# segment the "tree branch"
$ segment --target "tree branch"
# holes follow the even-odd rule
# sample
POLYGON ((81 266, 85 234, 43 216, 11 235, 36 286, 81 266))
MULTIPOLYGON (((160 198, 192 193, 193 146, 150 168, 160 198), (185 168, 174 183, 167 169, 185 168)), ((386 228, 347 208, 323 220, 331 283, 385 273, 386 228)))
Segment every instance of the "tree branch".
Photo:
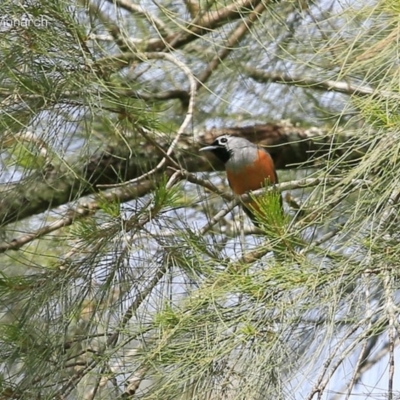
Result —
MULTIPOLYGON (((36 230, 25 234, 8 242, 4 242, 0 244, 0 253, 10 250, 17 250, 26 244, 45 235, 72 224, 76 220, 84 218, 90 215, 100 208, 100 203, 97 199, 93 200, 86 199, 88 200, 81 199, 79 205, 71 209, 61 218, 48 225, 46 225, 36 230)), ((146 181, 137 185, 133 185, 122 188, 116 188, 101 192, 101 200, 124 202, 143 196, 155 188, 155 181, 146 181)))
POLYGON ((395 94, 387 91, 377 91, 376 89, 366 86, 356 85, 341 81, 325 80, 319 80, 307 77, 294 77, 287 74, 270 72, 265 71, 248 66, 243 66, 243 71, 251 78, 260 83, 280 83, 288 85, 295 85, 295 86, 308 88, 316 90, 337 92, 349 95, 363 96, 374 95, 393 98, 394 96, 399 97, 395 94))
MULTIPOLYGON (((16 183, 7 184, 0 186, 0 224, 5 225, 46 211, 81 197, 98 191, 95 185, 116 183, 139 178, 142 174, 144 162, 148 171, 158 165, 164 156, 158 152, 154 152, 154 146, 144 146, 135 149, 135 157, 132 156, 130 149, 126 144, 117 143, 108 147, 102 152, 93 154, 85 165, 73 170, 69 167, 55 169, 36 174, 33 186, 32 178, 16 183)), ((278 169, 297 168, 296 164, 313 165, 313 159, 327 154, 340 156, 349 146, 341 147, 334 151, 332 145, 332 137, 327 136, 327 132, 319 128, 306 128, 297 127, 285 122, 243 127, 214 129, 199 134, 195 143, 191 136, 182 135, 179 139, 172 155, 176 162, 190 172, 203 172, 223 169, 223 165, 211 154, 199 156, 198 150, 205 143, 212 142, 215 136, 225 133, 238 135, 265 146, 271 154, 278 169)), ((160 133, 157 137, 157 144, 167 152, 170 145, 170 135, 160 133)), ((346 153, 346 158, 357 160, 363 155, 363 149, 354 148, 353 156, 346 153)), ((334 139, 339 143, 349 142, 349 137, 345 134, 334 139)), ((132 135, 132 143, 135 143, 136 135, 132 135)), ((166 163, 160 173, 169 165, 166 163)))

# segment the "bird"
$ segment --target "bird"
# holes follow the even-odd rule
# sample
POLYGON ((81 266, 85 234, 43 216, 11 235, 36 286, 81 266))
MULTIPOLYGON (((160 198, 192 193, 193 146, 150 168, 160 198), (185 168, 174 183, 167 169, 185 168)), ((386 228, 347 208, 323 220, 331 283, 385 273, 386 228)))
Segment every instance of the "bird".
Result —
MULTIPOLYGON (((256 145, 245 138, 224 134, 217 137, 212 144, 201 148, 201 152, 208 151, 214 154, 225 166, 229 186, 236 195, 242 195, 248 192, 262 188, 268 185, 278 184, 278 178, 272 157, 267 150, 256 145)), ((251 200, 243 204, 243 209, 257 227, 260 225, 256 214, 261 212, 257 201, 251 200)), ((282 198, 279 194, 280 210, 282 210, 282 198)))

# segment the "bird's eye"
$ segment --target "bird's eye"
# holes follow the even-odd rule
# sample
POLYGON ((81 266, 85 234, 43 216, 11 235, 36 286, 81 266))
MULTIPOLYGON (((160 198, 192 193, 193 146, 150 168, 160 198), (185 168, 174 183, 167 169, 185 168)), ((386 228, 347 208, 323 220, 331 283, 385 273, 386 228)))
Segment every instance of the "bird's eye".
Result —
POLYGON ((228 142, 228 139, 226 138, 220 138, 220 143, 222 143, 223 144, 228 142))

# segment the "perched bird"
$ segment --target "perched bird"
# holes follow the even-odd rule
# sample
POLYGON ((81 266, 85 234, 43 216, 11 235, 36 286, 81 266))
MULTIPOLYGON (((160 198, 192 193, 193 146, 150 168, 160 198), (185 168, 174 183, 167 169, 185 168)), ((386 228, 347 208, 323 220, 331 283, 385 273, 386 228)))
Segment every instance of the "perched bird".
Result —
MULTIPOLYGON (((273 161, 270 155, 265 149, 261 148, 244 138, 228 135, 223 135, 216 138, 211 145, 201 148, 200 151, 209 151, 214 154, 224 163, 229 184, 231 188, 236 195, 241 195, 247 192, 259 189, 267 185, 279 183, 273 161)), ((255 201, 250 201, 243 206, 246 213, 252 220, 257 227, 258 223, 255 217, 254 211, 259 212, 259 207, 255 201)), ((280 205, 282 209, 282 199, 280 196, 280 205)))

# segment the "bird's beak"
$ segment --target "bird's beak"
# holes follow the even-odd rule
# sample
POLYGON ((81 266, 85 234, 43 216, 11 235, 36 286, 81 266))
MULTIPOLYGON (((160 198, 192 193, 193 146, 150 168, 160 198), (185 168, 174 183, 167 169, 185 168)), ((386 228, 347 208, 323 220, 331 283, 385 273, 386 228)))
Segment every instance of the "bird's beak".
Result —
POLYGON ((212 151, 217 149, 218 147, 219 146, 211 145, 209 146, 207 146, 199 149, 199 151, 212 151))

